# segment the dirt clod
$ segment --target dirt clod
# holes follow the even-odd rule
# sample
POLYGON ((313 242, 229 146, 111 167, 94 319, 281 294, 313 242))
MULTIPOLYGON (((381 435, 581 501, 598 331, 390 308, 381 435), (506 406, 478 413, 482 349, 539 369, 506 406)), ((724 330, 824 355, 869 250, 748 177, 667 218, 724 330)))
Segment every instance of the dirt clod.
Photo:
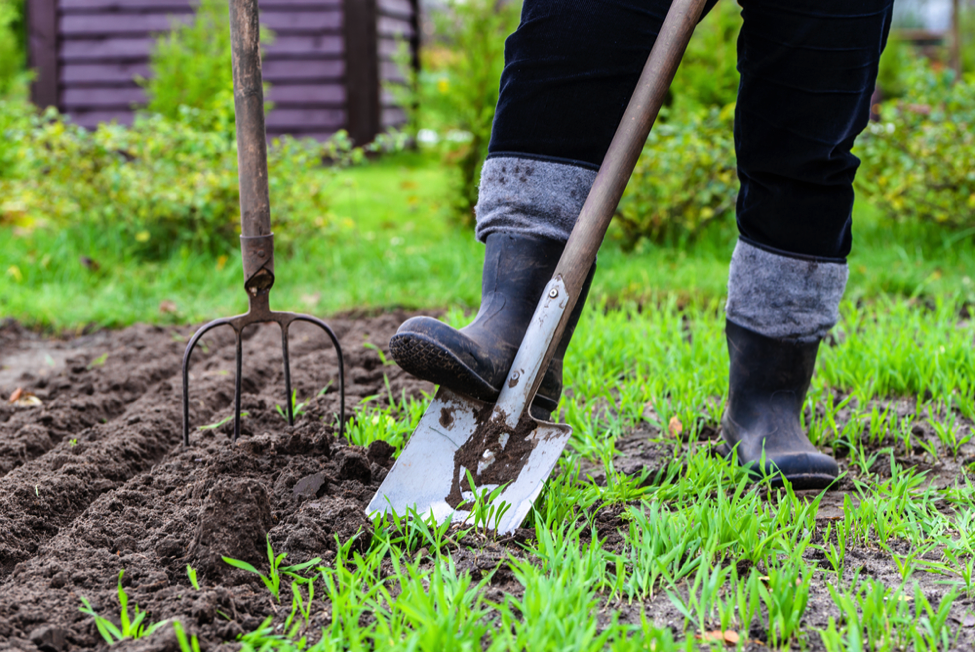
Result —
POLYGON ((252 479, 220 478, 209 492, 200 514, 198 530, 190 548, 190 561, 209 578, 221 578, 228 569, 221 556, 226 556, 259 565, 267 558, 265 544, 266 535, 271 526, 271 511, 267 491, 261 483, 252 479))
POLYGON ((33 630, 30 634, 29 639, 42 651, 62 651, 66 650, 66 631, 62 628, 54 626, 43 626, 33 630))
POLYGON ((305 477, 299 480, 294 486, 293 491, 296 496, 307 498, 319 498, 327 491, 328 483, 327 479, 323 473, 319 472, 305 477))

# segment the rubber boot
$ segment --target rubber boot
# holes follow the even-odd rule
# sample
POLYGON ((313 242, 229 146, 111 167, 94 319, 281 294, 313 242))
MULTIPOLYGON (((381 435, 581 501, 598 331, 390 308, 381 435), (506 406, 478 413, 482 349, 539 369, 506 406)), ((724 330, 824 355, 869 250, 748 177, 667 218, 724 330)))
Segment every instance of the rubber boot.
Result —
MULTIPOLYGON (((390 352, 401 368, 415 376, 483 401, 496 400, 545 287, 551 279, 564 248, 564 242, 504 232, 487 236, 482 281, 482 297, 479 312, 470 324, 458 330, 430 317, 414 317, 403 323, 390 341, 390 352)), ((595 264, 586 281, 552 361, 544 376, 531 407, 531 414, 536 419, 548 420, 558 404, 562 388, 562 362, 587 296, 595 264)))
POLYGON ((727 445, 720 450, 727 455, 736 447, 739 463, 750 468, 755 477, 770 476, 773 484, 781 485, 783 478, 788 479, 795 489, 825 488, 835 480, 839 471, 836 461, 813 446, 801 428, 800 414, 813 372, 820 341, 804 342, 770 338, 749 330, 730 321, 725 321, 730 360, 729 399, 722 421, 722 435, 727 445))

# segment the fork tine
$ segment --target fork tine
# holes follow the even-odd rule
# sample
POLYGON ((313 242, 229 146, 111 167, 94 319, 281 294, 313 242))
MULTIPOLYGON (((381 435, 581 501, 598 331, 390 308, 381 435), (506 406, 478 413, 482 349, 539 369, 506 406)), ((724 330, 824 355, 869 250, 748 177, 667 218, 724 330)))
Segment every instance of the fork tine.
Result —
POLYGON ((339 418, 339 437, 344 436, 345 410, 345 395, 343 354, 338 340, 332 329, 323 321, 317 318, 308 315, 300 314, 294 317, 294 321, 304 321, 318 326, 324 330, 329 337, 336 352, 339 374, 340 411, 339 418))
POLYGON ((212 321, 203 326, 193 335, 188 343, 183 355, 182 370, 183 418, 183 447, 189 446, 189 391, 188 387, 189 375, 189 366, 191 354, 197 343, 205 333, 216 327, 231 323, 234 318, 222 318, 212 321))
POLYGON ((242 358, 242 336, 243 326, 239 331, 235 330, 236 360, 235 391, 234 403, 235 407, 234 412, 234 429, 233 442, 236 443, 240 434, 240 416, 241 394, 242 358))
POLYGON ((294 422, 291 381, 288 342, 288 334, 289 322, 281 322, 282 345, 284 372, 286 388, 286 394, 287 414, 289 426, 294 427, 294 422))

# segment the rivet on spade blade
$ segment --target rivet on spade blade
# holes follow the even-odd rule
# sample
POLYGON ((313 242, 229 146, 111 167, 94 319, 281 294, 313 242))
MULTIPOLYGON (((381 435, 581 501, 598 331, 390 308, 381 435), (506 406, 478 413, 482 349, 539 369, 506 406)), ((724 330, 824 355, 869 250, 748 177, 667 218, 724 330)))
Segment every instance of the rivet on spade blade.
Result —
POLYGON ((558 291, 556 288, 552 288, 549 293, 549 297, 553 299, 557 297, 558 295, 558 291))

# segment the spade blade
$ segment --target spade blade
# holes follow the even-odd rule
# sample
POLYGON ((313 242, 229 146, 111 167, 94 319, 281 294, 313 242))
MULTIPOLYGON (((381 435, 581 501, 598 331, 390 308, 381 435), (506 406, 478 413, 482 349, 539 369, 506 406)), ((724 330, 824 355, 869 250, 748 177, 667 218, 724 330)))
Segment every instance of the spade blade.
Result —
POLYGON ((479 401, 441 388, 422 417, 410 439, 365 511, 370 515, 393 511, 403 516, 411 509, 424 516, 432 514, 440 525, 446 521, 462 522, 471 517, 474 494, 504 486, 493 502, 494 508, 508 507, 495 527, 499 534, 510 533, 520 526, 553 469, 571 434, 571 428, 564 425, 524 418, 515 430, 491 420, 494 404, 479 401), (475 480, 472 492, 467 473, 475 480))

